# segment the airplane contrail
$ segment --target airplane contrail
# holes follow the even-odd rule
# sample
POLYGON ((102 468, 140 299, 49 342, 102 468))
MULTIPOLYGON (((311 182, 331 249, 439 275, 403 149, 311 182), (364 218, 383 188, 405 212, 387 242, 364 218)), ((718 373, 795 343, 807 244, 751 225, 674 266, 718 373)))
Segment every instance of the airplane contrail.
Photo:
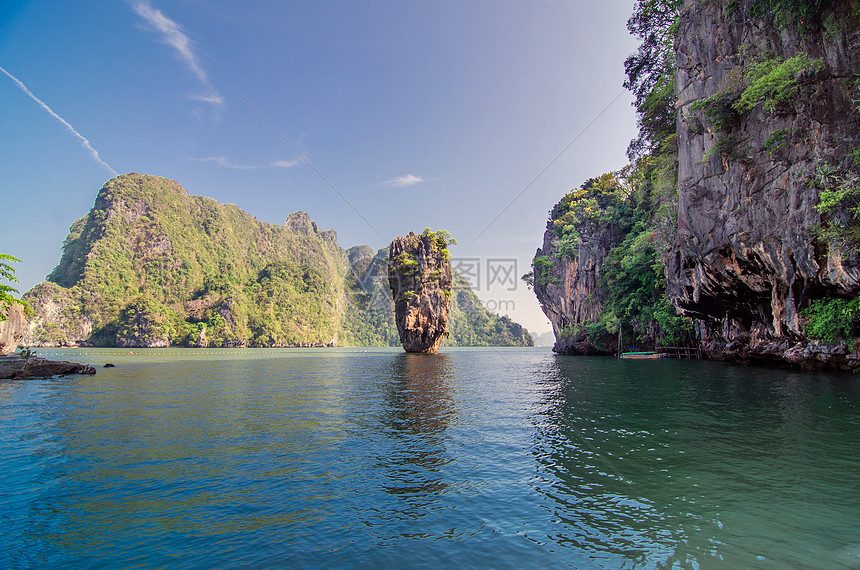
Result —
POLYGON ((55 112, 45 103, 37 97, 17 78, 0 66, 0 71, 13 80, 22 91, 53 117, 65 126, 80 142, 89 152, 94 160, 100 165, 108 170, 114 176, 118 176, 118 172, 115 170, 100 157, 98 152, 93 148, 89 141, 73 128, 71 124, 66 121, 55 112))
POLYGON ((132 5, 133 10, 151 26, 161 37, 161 41, 174 49, 177 57, 197 78, 208 90, 208 94, 192 95, 192 99, 212 105, 215 110, 225 105, 223 98, 212 85, 206 72, 200 65, 191 40, 178 23, 166 16, 159 10, 152 7, 148 0, 140 0, 132 5))

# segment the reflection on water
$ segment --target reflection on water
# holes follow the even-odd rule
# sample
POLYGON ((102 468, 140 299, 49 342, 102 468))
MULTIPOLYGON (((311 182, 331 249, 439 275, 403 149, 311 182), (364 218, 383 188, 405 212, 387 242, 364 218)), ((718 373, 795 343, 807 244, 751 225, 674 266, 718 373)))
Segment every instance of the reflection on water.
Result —
POLYGON ((8 475, 0 493, 0 523, 5 531, 0 567, 434 567, 611 567, 860 567, 860 379, 740 368, 708 363, 560 357, 540 350, 451 350, 439 355, 404 354, 400 351, 165 351, 105 352, 90 364, 117 363, 95 375, 50 381, 0 382, 0 470, 8 475))
POLYGON ((703 521, 674 520, 645 488, 644 470, 649 478, 664 478, 667 448, 655 440, 654 432, 665 434, 666 425, 641 425, 636 418, 641 412, 625 400, 632 395, 641 400, 644 396, 636 393, 648 386, 628 387, 631 378, 599 380, 588 375, 618 374, 619 370, 601 370, 601 360, 591 360, 587 369, 573 367, 570 359, 559 358, 554 364, 551 374, 542 384, 545 406, 535 418, 536 442, 532 450, 542 475, 535 490, 547 497, 546 508, 565 528, 555 539, 568 548, 590 552, 595 559, 612 560, 617 557, 643 564, 649 561, 684 562, 673 558, 673 546, 685 540, 684 525, 703 521))
POLYGON ((221 363, 216 368, 206 361, 182 362, 179 376, 165 376, 149 366, 127 365, 118 370, 108 386, 76 384, 68 394, 53 393, 62 404, 62 413, 47 431, 50 439, 65 442, 61 460, 73 467, 66 473, 55 473, 56 465, 47 466, 46 478, 62 479, 62 491, 55 496, 46 488, 41 498, 56 511, 51 520, 52 532, 37 535, 60 551, 72 552, 83 561, 110 557, 116 543, 134 545, 168 535, 181 539, 170 552, 150 554, 145 559, 163 564, 192 552, 204 557, 211 546, 202 547, 200 539, 265 531, 285 541, 295 540, 294 528, 318 520, 328 491, 321 483, 331 474, 325 462, 317 463, 313 472, 303 472, 302 465, 337 437, 339 389, 324 380, 337 367, 327 363, 309 375, 310 366, 299 359, 290 370, 271 362, 221 363), (100 536, 93 536, 92 528, 99 528, 100 536))
POLYGON ((446 354, 403 354, 392 361, 391 381, 386 389, 386 415, 384 419, 385 434, 391 439, 394 452, 379 458, 380 465, 384 465, 391 483, 384 488, 389 494, 402 495, 409 506, 405 513, 413 517, 431 501, 434 494, 443 492, 449 485, 443 481, 440 469, 454 459, 446 451, 446 429, 451 421, 456 420, 448 358, 446 354))
POLYGON ((637 563, 685 566, 720 563, 730 566, 821 567, 823 560, 860 567, 858 540, 860 536, 860 480, 857 476, 859 425, 856 414, 860 382, 855 379, 728 367, 702 362, 618 363, 596 359, 583 366, 574 359, 559 358, 542 386, 544 406, 534 419, 537 430, 533 454, 542 467, 535 490, 548 498, 547 508, 567 529, 558 535, 559 544, 593 553, 595 560, 615 553, 637 563), (853 476, 833 485, 851 471, 853 476), (801 546, 786 548, 786 542, 801 546))

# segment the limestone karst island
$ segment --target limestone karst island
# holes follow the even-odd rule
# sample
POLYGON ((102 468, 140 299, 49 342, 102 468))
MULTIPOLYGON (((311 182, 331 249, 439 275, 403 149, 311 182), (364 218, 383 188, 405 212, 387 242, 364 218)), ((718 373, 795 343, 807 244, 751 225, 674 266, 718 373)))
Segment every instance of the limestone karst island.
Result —
MULTIPOLYGON (((730 2, 642 3, 629 28, 646 41, 624 64, 640 121, 639 135, 629 146, 630 163, 620 170, 596 175, 564 195, 551 210, 543 241, 526 276, 552 326, 557 354, 619 354, 627 344, 654 351, 673 345, 710 359, 851 371, 860 369, 856 338, 860 316, 860 80, 855 7, 851 2, 792 2, 736 0, 730 2)), ((430 252, 434 237, 410 235, 377 252, 364 245, 342 250, 333 230, 323 230, 303 212, 294 213, 280 226, 258 221, 238 207, 187 193, 177 182, 154 176, 131 173, 110 179, 97 194, 92 211, 72 224, 56 269, 22 298, 32 315, 24 321, 12 309, 18 301, 7 294, 6 350, 13 346, 219 347, 402 346, 408 352, 436 352, 446 336, 448 346, 531 345, 533 339, 521 325, 485 309, 468 286, 450 288, 458 279, 443 262, 447 247, 430 252)))
POLYGON ((389 284, 395 307, 395 320, 400 340, 406 352, 437 353, 444 338, 449 336, 448 321, 449 304, 452 291, 452 273, 448 248, 450 238, 445 231, 434 232, 428 228, 420 236, 411 232, 405 237, 399 237, 390 243, 388 273, 389 284))

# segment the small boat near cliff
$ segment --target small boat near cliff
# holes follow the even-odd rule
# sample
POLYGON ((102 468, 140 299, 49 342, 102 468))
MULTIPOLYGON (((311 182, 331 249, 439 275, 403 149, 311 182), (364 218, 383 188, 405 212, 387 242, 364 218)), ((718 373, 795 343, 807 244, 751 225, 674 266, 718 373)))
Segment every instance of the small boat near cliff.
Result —
POLYGON ((645 351, 641 351, 637 352, 627 352, 621 353, 620 358, 625 359, 660 359, 664 357, 664 355, 660 353, 645 351))

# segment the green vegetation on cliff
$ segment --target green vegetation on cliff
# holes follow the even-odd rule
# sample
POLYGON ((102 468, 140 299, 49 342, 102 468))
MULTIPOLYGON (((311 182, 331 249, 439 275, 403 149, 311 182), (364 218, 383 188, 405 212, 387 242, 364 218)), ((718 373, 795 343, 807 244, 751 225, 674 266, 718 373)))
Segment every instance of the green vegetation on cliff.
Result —
MULTIPOLYGON (((599 270, 596 290, 588 292, 600 308, 597 318, 563 330, 563 336, 575 335, 583 331, 600 350, 614 351, 615 344, 608 346, 606 338, 617 338, 619 323, 629 344, 652 345, 656 343, 671 345, 691 341, 692 328, 689 320, 678 316, 665 295, 666 279, 661 256, 666 247, 667 236, 661 235, 657 221, 666 207, 655 194, 661 186, 649 177, 652 156, 647 156, 622 173, 612 173, 587 181, 582 187, 567 194, 552 210, 550 219, 556 255, 561 263, 569 260, 579 267, 580 248, 597 236, 606 251, 605 263, 599 270)), ((554 265, 544 255, 535 259, 534 287, 545 287, 550 280, 555 279, 554 265)))
POLYGON ((811 337, 828 342, 836 342, 840 340, 850 340, 857 337, 857 330, 860 323, 860 297, 856 297, 850 300, 837 298, 828 299, 826 298, 814 300, 804 312, 806 320, 805 332, 811 337))
MULTIPOLYGON (((164 331, 172 344, 201 345, 238 345, 261 346, 303 344, 326 344, 336 341, 336 300, 342 293, 343 256, 333 232, 320 232, 304 213, 292 214, 283 227, 260 222, 233 205, 221 205, 209 198, 188 195, 176 182, 157 177, 131 174, 109 180, 99 193, 92 211, 72 225, 60 263, 47 279, 65 289, 64 318, 84 319, 93 325, 88 341, 107 346, 129 333, 130 305, 157 309, 160 326, 147 333, 157 342, 164 331)), ((36 299, 49 284, 41 284, 27 295, 36 299)))
MULTIPOLYGON (((0 321, 6 320, 6 311, 10 306, 14 304, 22 306, 26 314, 32 315, 32 310, 30 306, 26 301, 17 298, 11 293, 18 293, 18 290, 7 284, 0 282, 0 321)), ((7 254, 0 254, 0 281, 4 280, 13 283, 18 282, 14 268, 6 262, 16 262, 21 263, 19 259, 7 254)))
MULTIPOLYGON (((104 346, 161 346, 167 344, 191 346, 254 346, 397 345, 391 301, 377 295, 384 273, 378 274, 379 262, 365 245, 345 251, 338 246, 334 231, 321 231, 305 212, 292 213, 282 227, 259 221, 232 204, 222 205, 209 198, 188 195, 180 185, 168 179, 132 173, 109 180, 98 194, 92 211, 71 226, 60 262, 46 280, 25 294, 36 310, 33 344, 72 344, 84 342, 104 346)), ((505 344, 508 337, 484 338, 487 344, 505 344)), ((460 324, 467 329, 472 325, 472 315, 465 315, 460 324)), ((482 328, 486 309, 475 313, 482 328)))
POLYGON ((819 202, 816 207, 824 219, 819 231, 820 237, 828 244, 852 256, 860 255, 860 146, 853 153, 850 161, 845 161, 834 166, 825 161, 817 167, 811 184, 819 190, 819 202))
MULTIPOLYGON (((389 265, 389 278, 402 283, 405 295, 410 298, 416 289, 420 280, 426 285, 431 281, 441 286, 442 270, 438 269, 429 275, 420 275, 420 265, 415 252, 422 250, 422 244, 429 244, 429 250, 424 250, 425 255, 431 256, 438 253, 442 260, 448 262, 451 256, 448 246, 456 244, 456 240, 451 238, 449 232, 444 230, 434 231, 430 228, 426 228, 420 236, 411 232, 404 238, 407 249, 397 255, 389 265)), ((445 290, 445 295, 450 298, 450 291, 445 290)))

